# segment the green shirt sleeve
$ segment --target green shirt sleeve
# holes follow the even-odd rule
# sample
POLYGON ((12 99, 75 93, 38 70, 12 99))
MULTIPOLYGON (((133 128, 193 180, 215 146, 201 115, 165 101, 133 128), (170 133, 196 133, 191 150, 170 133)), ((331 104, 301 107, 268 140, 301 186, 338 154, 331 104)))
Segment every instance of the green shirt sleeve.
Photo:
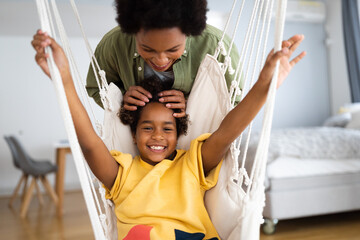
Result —
MULTIPOLYGON (((128 87, 136 84, 139 73, 137 68, 134 67, 138 64, 141 65, 139 60, 135 54, 135 41, 133 36, 122 33, 120 27, 116 27, 109 32, 108 32, 98 44, 94 53, 101 69, 105 71, 107 81, 110 85, 111 82, 118 86, 124 95, 124 93, 128 87)), ((88 71, 86 88, 89 96, 93 98, 98 105, 102 106, 100 98, 98 85, 91 64, 88 71)))

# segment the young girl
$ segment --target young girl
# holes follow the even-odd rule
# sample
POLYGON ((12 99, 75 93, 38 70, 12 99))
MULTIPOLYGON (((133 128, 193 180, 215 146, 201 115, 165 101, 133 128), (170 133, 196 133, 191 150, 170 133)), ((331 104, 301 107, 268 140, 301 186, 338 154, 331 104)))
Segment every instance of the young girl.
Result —
POLYGON ((305 51, 290 61, 288 60, 303 39, 303 35, 297 35, 283 42, 283 49, 277 53, 271 52, 257 82, 242 101, 226 116, 217 130, 212 134, 204 134, 193 140, 188 151, 176 150, 177 140, 179 135, 186 132, 186 121, 180 120, 173 116, 173 110, 156 101, 150 102, 130 115, 125 111, 121 110, 121 117, 123 121, 131 126, 134 142, 137 146, 140 154, 134 158, 129 154, 108 150, 93 128, 87 114, 78 97, 72 81, 67 60, 60 46, 45 33, 38 31, 32 42, 33 47, 37 50, 36 61, 49 77, 49 72, 46 60, 48 56, 44 51, 44 47, 50 46, 61 74, 79 142, 85 157, 92 171, 108 190, 106 196, 114 201, 117 219, 118 239, 220 239, 209 217, 204 205, 203 199, 205 191, 211 188, 216 184, 222 159, 233 141, 237 138, 255 116, 265 102, 270 83, 277 60, 280 60, 278 85, 279 87, 294 65, 305 56, 305 51))

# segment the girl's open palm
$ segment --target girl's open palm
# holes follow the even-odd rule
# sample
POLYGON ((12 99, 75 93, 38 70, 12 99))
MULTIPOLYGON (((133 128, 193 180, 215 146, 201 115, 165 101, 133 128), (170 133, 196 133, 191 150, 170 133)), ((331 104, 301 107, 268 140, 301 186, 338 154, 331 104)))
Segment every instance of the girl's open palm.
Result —
POLYGON ((277 60, 280 61, 278 78, 277 87, 281 85, 292 69, 306 54, 306 52, 302 52, 290 61, 292 55, 297 48, 304 39, 304 35, 295 35, 288 40, 282 41, 282 50, 275 53, 272 49, 267 58, 263 69, 260 74, 259 80, 264 81, 270 83, 274 72, 277 60))

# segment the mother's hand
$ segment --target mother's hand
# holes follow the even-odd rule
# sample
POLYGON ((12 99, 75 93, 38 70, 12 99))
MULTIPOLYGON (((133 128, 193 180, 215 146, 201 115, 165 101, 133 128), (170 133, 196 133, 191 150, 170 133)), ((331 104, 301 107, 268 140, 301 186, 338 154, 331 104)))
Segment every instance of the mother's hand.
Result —
MULTIPOLYGON (((151 94, 141 86, 131 86, 126 92, 124 96, 124 108, 129 111, 133 111, 137 110, 137 106, 145 106, 145 104, 149 102, 149 98, 152 98, 151 94)), ((171 109, 179 109, 180 112, 174 113, 173 116, 178 118, 186 116, 185 108, 186 110, 186 101, 183 92, 176 90, 167 90, 159 93, 159 97, 161 97, 159 100, 160 102, 165 103, 165 106, 171 109)))
POLYGON ((183 92, 178 90, 167 90, 159 93, 160 98, 159 101, 163 103, 166 103, 166 107, 174 110, 177 109, 181 110, 179 111, 181 112, 174 112, 173 116, 179 118, 184 117, 186 114, 186 101, 183 92))
POLYGON ((131 86, 126 92, 123 99, 124 103, 124 108, 129 111, 133 111, 137 110, 137 106, 145 106, 146 103, 149 102, 149 98, 152 98, 151 94, 141 86, 131 86))

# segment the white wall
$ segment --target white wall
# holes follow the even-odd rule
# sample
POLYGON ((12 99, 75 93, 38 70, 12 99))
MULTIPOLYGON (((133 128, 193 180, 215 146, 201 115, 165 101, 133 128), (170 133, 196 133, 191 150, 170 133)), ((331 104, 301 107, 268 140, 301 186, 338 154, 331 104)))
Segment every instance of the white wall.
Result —
MULTIPOLYGON (((2 137, 7 134, 15 134, 34 158, 43 159, 48 159, 55 163, 55 151, 53 146, 55 142, 67 138, 52 83, 42 72, 34 60, 35 52, 30 44, 33 35, 39 27, 39 22, 34 1, 0 1, 0 72, 1 76, 0 103, 1 116, 0 123, 0 195, 9 194, 14 188, 21 174, 13 165, 9 149, 2 137)), ((105 5, 79 5, 80 14, 85 13, 83 19, 85 28, 91 30, 86 32, 94 49, 103 34, 116 25, 114 18, 115 14, 112 7, 112 1, 107 0, 102 2, 105 5)), ((59 5, 60 13, 68 13, 63 16, 65 25, 70 38, 70 43, 84 80, 88 69, 89 59, 75 19, 69 7, 59 5)), ((72 157, 68 155, 67 160, 65 182, 66 189, 79 188, 79 183, 72 157)), ((102 121, 102 110, 94 104, 98 120, 102 121)))
MULTIPOLYGON (((7 134, 15 134, 23 143, 33 157, 54 160, 55 154, 53 147, 54 142, 66 138, 65 132, 51 83, 34 63, 34 51, 30 44, 33 35, 39 25, 34 1, 20 1, 0 0, 0 71, 1 75, 0 102, 0 109, 2 114, 0 120, 0 136, 7 134)), ((327 50, 324 43, 326 35, 322 24, 297 23, 286 23, 285 34, 286 38, 298 33, 304 34, 306 38, 300 49, 308 51, 308 56, 296 67, 278 93, 274 121, 274 127, 312 126, 321 124, 330 114, 331 105, 330 101, 327 60, 327 50)), ((79 9, 87 32, 94 47, 105 32, 115 26, 112 0, 95 1, 84 0, 76 2, 80 3, 79 9)), ((13 167, 10 152, 4 141, 0 139, 0 195, 9 194, 14 188, 21 173, 13 167)), ((69 13, 64 15, 66 28, 70 34, 71 44, 80 65, 80 70, 85 78, 87 70, 88 59, 74 19, 68 7, 60 7, 61 13, 69 13)), ((65 180, 66 189, 78 187, 79 184, 72 159, 68 156, 65 180)), ((229 12, 232 0, 219 1, 215 0, 209 0, 209 8, 214 11, 229 12)), ((97 115, 101 119, 101 110, 97 109, 97 115)), ((338 93, 334 91, 335 98, 338 93)))

